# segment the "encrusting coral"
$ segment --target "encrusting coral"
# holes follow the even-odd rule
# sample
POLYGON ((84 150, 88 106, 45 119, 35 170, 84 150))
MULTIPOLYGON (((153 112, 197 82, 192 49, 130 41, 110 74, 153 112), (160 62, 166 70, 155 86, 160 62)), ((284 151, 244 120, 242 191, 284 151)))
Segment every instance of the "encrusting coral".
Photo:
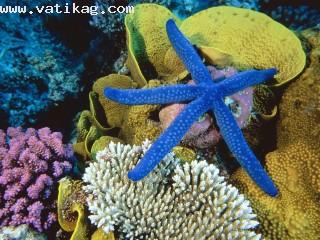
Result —
POLYGON ((29 127, 25 132, 20 128, 8 128, 6 133, 0 129, 0 226, 27 224, 40 232, 49 229, 52 224, 56 221, 55 193, 57 181, 72 169, 72 165, 71 158, 73 153, 70 145, 64 145, 62 141, 62 134, 58 132, 53 132, 48 128, 44 128, 37 130, 29 127))
POLYGON ((123 90, 107 87, 104 92, 105 96, 110 99, 117 102, 128 105, 159 104, 165 104, 179 102, 188 102, 188 106, 184 109, 169 127, 159 137, 151 148, 137 165, 137 166, 128 173, 128 177, 132 180, 139 181, 151 172, 162 159, 172 148, 178 144, 188 130, 197 119, 205 113, 209 111, 213 112, 221 134, 229 148, 237 160, 255 182, 263 191, 271 196, 276 196, 278 192, 276 187, 248 145, 235 119, 230 110, 225 104, 223 99, 251 86, 256 85, 272 78, 278 71, 274 68, 259 70, 247 70, 230 77, 218 83, 214 83, 208 70, 194 48, 191 44, 180 31, 172 19, 167 22, 166 26, 167 34, 174 49, 190 73, 196 85, 179 84, 149 89, 140 89, 136 90, 129 89, 123 90))
POLYGON ((320 144, 320 111, 319 107, 320 85, 319 77, 320 73, 320 35, 319 31, 308 31, 301 32, 306 43, 310 45, 312 49, 310 53, 310 65, 301 76, 286 89, 283 96, 279 107, 280 111, 280 118, 277 124, 277 149, 267 154, 266 159, 266 167, 279 189, 280 195, 276 198, 271 198, 265 195, 254 184, 242 170, 237 171, 232 177, 233 182, 247 195, 257 213, 260 224, 260 230, 266 239, 297 240, 315 240, 319 239, 320 233, 320 226, 319 222, 320 214, 319 202, 320 196, 320 144))
POLYGON ((127 171, 132 168, 147 151, 151 143, 147 141, 141 146, 134 146, 110 143, 103 151, 98 152, 96 161, 91 163, 86 169, 83 179, 86 184, 84 188, 88 195, 87 201, 91 215, 89 217, 92 223, 100 227, 107 233, 113 230, 118 229, 120 239, 260 239, 260 235, 255 233, 253 229, 258 223, 248 201, 232 186, 226 183, 225 179, 219 175, 219 169, 205 161, 196 161, 179 165, 178 160, 173 153, 169 153, 157 168, 143 180, 138 182, 130 181, 127 177, 127 171))

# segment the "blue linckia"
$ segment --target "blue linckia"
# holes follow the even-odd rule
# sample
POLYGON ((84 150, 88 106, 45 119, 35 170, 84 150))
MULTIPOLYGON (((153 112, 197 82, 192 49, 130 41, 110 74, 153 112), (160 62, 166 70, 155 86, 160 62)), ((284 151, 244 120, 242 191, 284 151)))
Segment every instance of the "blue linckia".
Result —
POLYGON ((143 89, 123 90, 111 88, 106 88, 104 92, 105 96, 114 101, 124 104, 131 105, 154 104, 164 104, 180 102, 189 102, 187 106, 176 118, 154 143, 137 165, 128 173, 128 177, 133 181, 137 181, 143 178, 156 167, 156 166, 173 147, 177 145, 194 122, 202 115, 208 111, 212 111, 216 119, 219 130, 230 150, 244 169, 262 190, 271 196, 276 196, 278 192, 276 187, 268 175, 247 144, 243 135, 228 107, 224 103, 223 98, 233 94, 246 88, 263 82, 273 77, 278 72, 274 68, 263 70, 247 70, 217 83, 213 82, 209 72, 194 48, 177 27, 173 20, 169 20, 166 25, 167 35, 173 47, 196 83, 196 85, 179 84, 171 86, 166 86, 150 89, 143 89))

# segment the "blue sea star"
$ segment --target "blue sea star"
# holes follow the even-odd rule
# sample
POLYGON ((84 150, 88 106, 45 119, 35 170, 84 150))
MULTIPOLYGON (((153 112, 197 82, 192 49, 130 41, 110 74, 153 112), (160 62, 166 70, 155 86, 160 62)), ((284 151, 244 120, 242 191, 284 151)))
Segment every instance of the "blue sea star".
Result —
POLYGON ((276 69, 272 68, 264 70, 247 70, 226 79, 217 83, 213 82, 209 72, 194 48, 191 44, 180 31, 173 20, 168 20, 166 25, 167 35, 173 47, 196 83, 196 85, 179 84, 171 86, 164 86, 151 89, 127 89, 123 90, 111 88, 106 88, 104 92, 106 97, 121 104, 132 105, 155 104, 166 104, 178 102, 189 102, 187 106, 153 144, 144 156, 135 167, 128 173, 128 177, 133 181, 137 181, 148 175, 172 148, 177 145, 194 122, 207 111, 211 110, 214 115, 221 134, 229 148, 242 167, 246 170, 249 175, 262 190, 271 196, 276 196, 278 192, 276 187, 268 175, 247 144, 243 135, 228 107, 224 103, 223 98, 233 94, 246 88, 263 82, 272 77, 277 73, 276 69))

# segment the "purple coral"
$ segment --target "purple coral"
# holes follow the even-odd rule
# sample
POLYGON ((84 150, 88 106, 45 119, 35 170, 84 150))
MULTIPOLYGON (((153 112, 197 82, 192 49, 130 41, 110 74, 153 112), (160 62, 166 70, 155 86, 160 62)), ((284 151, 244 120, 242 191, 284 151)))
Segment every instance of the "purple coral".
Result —
POLYGON ((22 224, 28 224, 40 232, 48 229, 56 221, 55 206, 55 197, 54 195, 56 182, 72 169, 71 158, 73 154, 72 145, 64 145, 62 142, 62 134, 57 132, 53 132, 48 128, 44 128, 37 130, 30 128, 25 131, 20 128, 8 128, 6 133, 0 129, 0 226, 16 226, 22 224))
MULTIPOLYGON (((202 149, 211 147, 217 144, 221 137, 217 129, 212 124, 213 120, 210 115, 206 114, 195 123, 191 127, 184 137, 182 142, 192 147, 202 148, 202 149)), ((247 126, 251 111, 253 103, 253 89, 250 87, 232 95, 225 98, 225 102, 229 107, 234 116, 235 117, 239 127, 243 128, 247 126)), ((181 111, 185 108, 186 104, 172 104, 165 107, 160 111, 159 116, 160 121, 163 129, 166 129, 181 111)), ((230 77, 236 74, 237 72, 236 68, 229 67, 222 69, 218 69, 212 66, 207 66, 213 80, 217 82, 222 81, 226 78, 230 77)), ((193 79, 187 83, 194 85, 193 79)))

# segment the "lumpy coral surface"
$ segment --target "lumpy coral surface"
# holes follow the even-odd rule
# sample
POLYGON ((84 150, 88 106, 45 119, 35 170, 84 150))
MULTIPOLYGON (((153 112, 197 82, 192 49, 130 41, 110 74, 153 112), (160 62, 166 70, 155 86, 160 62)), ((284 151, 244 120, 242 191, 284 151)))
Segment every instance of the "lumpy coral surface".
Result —
POLYGON ((70 170, 72 166, 71 161, 72 151, 70 145, 66 146, 62 143, 62 134, 58 132, 51 132, 49 128, 44 128, 37 130, 30 128, 24 131, 20 128, 8 128, 7 132, 0 130, 0 226, 15 226, 23 224, 27 224, 41 232, 48 229, 56 221, 55 190, 57 180, 70 170))
POLYGON ((310 65, 306 70, 285 92, 280 104, 280 117, 277 127, 277 150, 266 155, 266 165, 269 172, 279 189, 280 193, 279 197, 275 198, 270 198, 261 192, 246 175, 243 171, 239 171, 232 177, 236 184, 247 194, 258 214, 258 217, 261 223, 261 230, 266 239, 290 239, 298 240, 303 239, 314 240, 319 239, 320 233, 319 217, 320 217, 319 201, 320 197, 320 166, 319 162, 320 156, 320 123, 320 111, 319 106, 320 84, 319 78, 320 70, 319 52, 320 46, 320 37, 319 32, 309 31, 304 31, 303 35, 306 41, 313 49, 310 54, 310 65))

